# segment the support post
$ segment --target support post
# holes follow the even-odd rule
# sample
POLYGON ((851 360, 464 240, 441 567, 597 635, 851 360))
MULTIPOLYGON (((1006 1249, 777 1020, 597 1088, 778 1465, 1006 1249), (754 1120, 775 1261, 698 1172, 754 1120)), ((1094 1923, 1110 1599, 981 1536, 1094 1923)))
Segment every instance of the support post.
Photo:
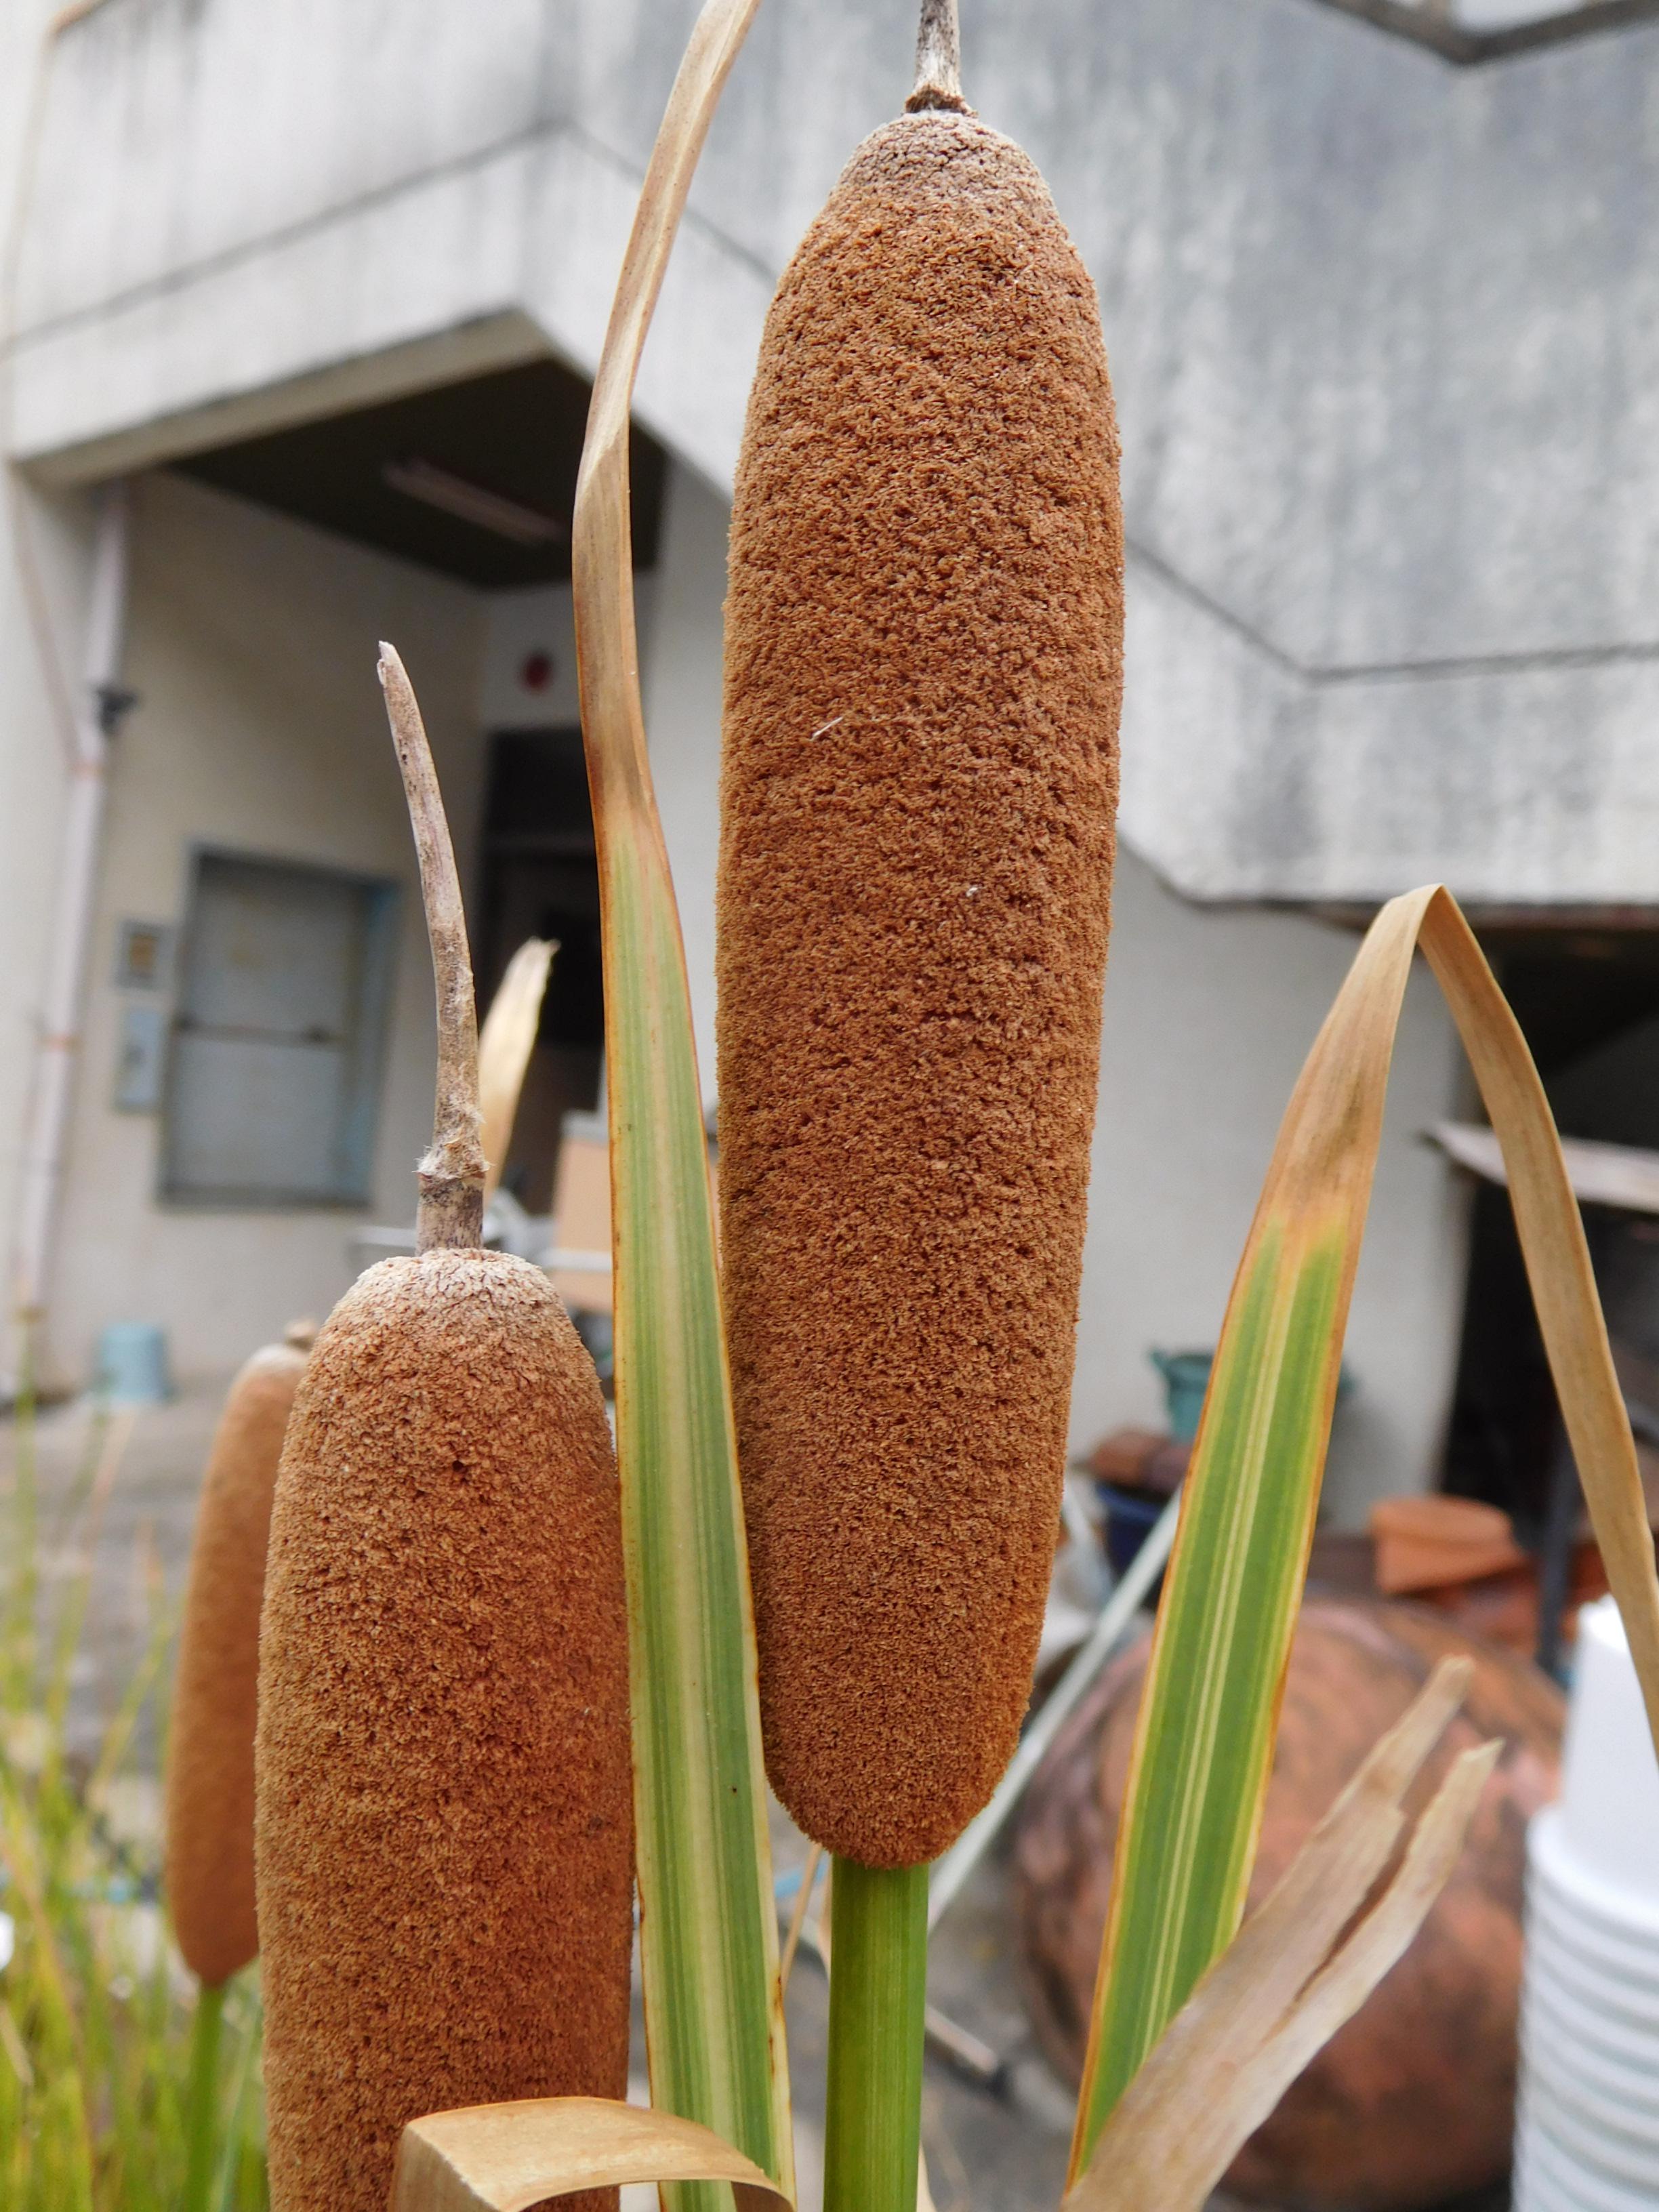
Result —
POLYGON ((112 732, 122 702, 118 682, 125 633, 127 591, 128 496, 125 483, 116 482, 100 494, 92 583, 75 721, 75 744, 59 846, 36 1067, 21 1175, 15 1263, 15 1310, 22 1328, 33 1331, 45 1311, 64 1160, 74 1072, 81 1041, 90 931, 96 898, 112 732))

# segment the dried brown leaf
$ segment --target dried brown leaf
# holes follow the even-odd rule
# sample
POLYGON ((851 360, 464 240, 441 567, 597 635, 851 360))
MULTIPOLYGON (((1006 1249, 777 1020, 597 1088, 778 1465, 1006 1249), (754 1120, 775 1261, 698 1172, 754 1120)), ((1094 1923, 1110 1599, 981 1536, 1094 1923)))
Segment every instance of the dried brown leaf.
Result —
POLYGON ((400 2140, 390 2212, 522 2212, 549 2199, 584 2191, 640 2183, 711 2181, 730 2183, 738 2212, 789 2212, 792 2200, 757 2166, 708 2129, 669 2113, 605 2100, 567 2097, 489 2105, 430 2115, 408 2124, 400 2140))
POLYGON ((1201 2205, 1249 2134, 1267 2117, 1291 2081, 1404 1952, 1453 1869, 1477 1800, 1500 1747, 1491 1743, 1462 1755, 1417 1826, 1396 1875, 1346 1942, 1331 1954, 1395 1849, 1404 1821, 1399 1804, 1466 1692, 1471 1670, 1468 1660, 1443 1661, 1401 1721, 1378 1743, 1270 1895, 1202 1981, 1144 2063, 1103 2130, 1085 2172, 1065 2199, 1066 2212, 1170 2212, 1201 2205))
POLYGON ((534 1047, 550 968, 558 947, 556 942, 531 939, 520 946, 508 964, 482 1027, 478 1042, 479 1090, 482 1115, 481 1141, 485 1160, 484 1203, 487 1206, 501 1180, 532 1050, 534 1047))

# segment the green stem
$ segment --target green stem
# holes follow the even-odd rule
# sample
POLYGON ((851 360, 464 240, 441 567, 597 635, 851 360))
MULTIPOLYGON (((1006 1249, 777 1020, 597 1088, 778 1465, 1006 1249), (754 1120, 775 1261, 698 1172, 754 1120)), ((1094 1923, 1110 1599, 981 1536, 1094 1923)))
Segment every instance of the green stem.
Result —
POLYGON ((823 2212, 915 2212, 920 2148, 927 1954, 927 1868, 875 1870, 837 1857, 833 1869, 830 2027, 823 2212))
POLYGON ((215 2169, 219 2051, 225 1985, 200 1985, 192 2029, 188 2093, 186 2175, 179 2212, 207 2212, 215 2169))

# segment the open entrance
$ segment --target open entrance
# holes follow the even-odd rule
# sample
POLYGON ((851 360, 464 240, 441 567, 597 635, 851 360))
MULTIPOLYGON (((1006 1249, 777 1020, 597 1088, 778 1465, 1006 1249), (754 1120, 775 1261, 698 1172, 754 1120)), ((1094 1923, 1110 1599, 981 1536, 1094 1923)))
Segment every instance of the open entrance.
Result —
POLYGON ((475 962, 480 1005, 487 1006, 515 950, 528 938, 551 939, 556 945, 538 1035, 503 1173, 503 1184, 532 1216, 547 1213, 552 1204, 554 1170, 566 1113, 592 1111, 598 1104, 605 1044, 598 866, 580 729, 572 726, 499 732, 490 738, 479 892, 479 948, 475 962))
MULTIPOLYGON (((570 539, 574 493, 590 393, 586 381, 553 359, 539 359, 246 439, 174 463, 177 473, 447 577, 477 594, 485 611, 484 677, 477 709, 481 833, 466 891, 480 1011, 486 1009, 515 950, 531 936, 556 940, 557 948, 502 1186, 533 1217, 551 1207, 567 1116, 594 1110, 602 1095, 604 1015, 595 843, 571 672, 570 539)), ((664 449, 639 430, 630 442, 635 568, 647 571, 657 561, 666 473, 664 449)), ((234 1121, 236 1102, 214 1068, 203 1081, 205 1115, 234 1121)), ((351 1189, 361 1198, 368 1178, 366 1159, 351 1189)))
MULTIPOLYGON (((1540 1067, 1562 1135, 1635 1149, 1659 1158, 1659 931, 1635 929, 1505 933, 1489 939, 1486 948, 1540 1067)), ((1523 1543, 1540 1540, 1560 1455, 1560 1422, 1506 1191, 1481 1182, 1474 1195, 1468 1292, 1444 1477, 1448 1490, 1498 1505, 1511 1515, 1523 1543)), ((1640 1429, 1645 1414, 1659 1415, 1659 1213, 1587 1201, 1584 1224, 1622 1382, 1640 1429)))

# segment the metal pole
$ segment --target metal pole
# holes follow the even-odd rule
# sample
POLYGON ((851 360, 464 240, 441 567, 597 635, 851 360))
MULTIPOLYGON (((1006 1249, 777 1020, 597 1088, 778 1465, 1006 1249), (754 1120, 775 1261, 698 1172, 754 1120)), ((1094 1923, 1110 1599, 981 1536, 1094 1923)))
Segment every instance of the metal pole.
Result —
POLYGON ((1563 1678, 1562 1651, 1564 1619, 1571 1589, 1575 1533, 1583 1497, 1575 1456, 1564 1427, 1559 1428, 1551 1466, 1546 1512, 1538 1557, 1539 1612, 1535 1664, 1559 1683, 1563 1678))
POLYGON ((929 1896, 928 1923, 931 1929, 948 1909, 1013 1811, 1032 1775, 1067 1717, 1133 1627, 1134 1618, 1170 1557, 1176 1531, 1182 1492, 1177 1487, 1111 1595, 1096 1624, 1025 1733, 993 1797, 933 1868, 929 1896))
POLYGON ((100 497, 90 595, 75 726, 75 751, 61 834, 37 1063, 21 1170, 15 1268, 16 1307, 26 1328, 39 1322, 44 1309, 66 1145, 74 1068, 80 1045, 88 944, 96 896, 111 732, 119 708, 118 681, 126 610, 128 500, 125 483, 106 485, 100 497))

